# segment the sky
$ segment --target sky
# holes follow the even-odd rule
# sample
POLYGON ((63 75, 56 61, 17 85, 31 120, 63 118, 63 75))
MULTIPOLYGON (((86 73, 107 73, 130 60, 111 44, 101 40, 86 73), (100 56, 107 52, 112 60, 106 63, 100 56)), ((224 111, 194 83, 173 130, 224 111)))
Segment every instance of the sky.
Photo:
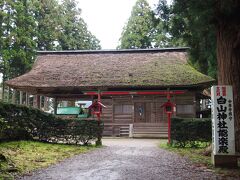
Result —
MULTIPOLYGON (((87 24, 88 28, 91 32, 93 34, 98 38, 103 49, 116 49, 117 45, 118 45, 122 30, 127 21, 130 16, 132 8, 137 0, 76 0, 78 3, 78 7, 80 7, 82 11, 82 17, 87 24)), ((147 0, 151 7, 153 8, 155 4, 157 4, 158 0, 147 0)))

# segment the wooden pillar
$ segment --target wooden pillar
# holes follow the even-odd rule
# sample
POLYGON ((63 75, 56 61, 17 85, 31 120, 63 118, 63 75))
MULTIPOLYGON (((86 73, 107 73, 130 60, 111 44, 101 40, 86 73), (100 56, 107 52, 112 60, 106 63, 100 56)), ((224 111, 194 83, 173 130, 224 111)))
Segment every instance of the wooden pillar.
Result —
POLYGON ((33 103, 33 107, 39 109, 40 107, 40 96, 38 95, 34 95, 33 103))
POLYGON ((25 99, 26 103, 25 101, 27 107, 28 105, 29 107, 29 96, 27 92, 26 91, 25 97, 26 101, 25 99))
POLYGON ((48 97, 45 97, 44 95, 44 108, 43 106, 44 110, 44 111, 48 111, 49 110, 48 107, 48 97))
POLYGON ((10 100, 10 87, 7 87, 7 101, 9 104, 10 100))
POLYGON ((40 109, 40 97, 41 96, 37 95, 37 108, 40 109))
POLYGON ((54 106, 54 113, 56 116, 57 112, 57 104, 58 106, 57 98, 54 98, 53 104, 54 106))
POLYGON ((37 99, 36 95, 34 95, 33 100, 33 107, 36 108, 37 108, 37 99))
POLYGON ((4 75, 3 73, 3 77, 2 88, 2 100, 4 103, 5 99, 5 84, 4 75))
POLYGON ((13 89, 12 96, 12 104, 15 104, 16 102, 16 91, 17 90, 13 89))
POLYGON ((39 96, 39 109, 42 110, 42 100, 43 96, 39 96))
POLYGON ((75 100, 69 100, 67 104, 68 107, 75 107, 75 100))
POLYGON ((19 102, 20 105, 24 104, 23 103, 23 93, 24 92, 20 91, 19 102))
POLYGON ((196 112, 197 112, 197 108, 196 97, 196 93, 194 93, 193 100, 193 110, 194 112, 193 112, 195 119, 197 117, 197 113, 196 112))

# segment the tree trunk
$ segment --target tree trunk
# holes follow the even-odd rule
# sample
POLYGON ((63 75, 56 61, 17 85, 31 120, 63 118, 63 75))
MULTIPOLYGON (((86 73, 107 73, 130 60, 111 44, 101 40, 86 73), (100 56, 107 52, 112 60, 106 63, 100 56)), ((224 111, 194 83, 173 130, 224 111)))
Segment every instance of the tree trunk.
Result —
POLYGON ((217 41, 217 50, 218 72, 218 84, 221 85, 232 85, 233 89, 234 106, 235 126, 236 151, 240 153, 240 35, 239 24, 235 23, 236 24, 228 23, 223 23, 218 26, 217 41))

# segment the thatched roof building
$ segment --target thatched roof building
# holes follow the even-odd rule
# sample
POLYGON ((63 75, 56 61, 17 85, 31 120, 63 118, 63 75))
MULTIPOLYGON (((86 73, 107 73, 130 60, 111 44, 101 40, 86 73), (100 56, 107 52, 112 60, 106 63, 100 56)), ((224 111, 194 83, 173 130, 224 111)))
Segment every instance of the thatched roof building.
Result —
POLYGON ((23 93, 24 91, 36 95, 33 101, 36 107, 40 107, 42 103, 39 95, 54 97, 54 113, 57 114, 57 106, 59 101, 64 100, 93 100, 98 98, 106 106, 102 110, 101 118, 104 122, 104 135, 119 136, 125 136, 133 132, 133 137, 168 137, 169 127, 166 113, 163 110, 163 105, 170 102, 175 105, 171 110, 173 114, 182 117, 196 117, 199 111, 200 103, 199 95, 204 88, 209 86, 214 80, 210 77, 204 75, 193 68, 187 63, 187 55, 186 48, 170 48, 166 49, 156 49, 112 50, 82 51, 39 52, 31 71, 23 75, 6 82, 11 88, 19 90, 23 93))
POLYGON ((113 50, 81 51, 39 52, 38 56, 31 71, 23 75, 6 82, 6 84, 12 88, 36 94, 41 94, 51 96, 61 93, 65 94, 72 94, 81 93, 82 90, 97 90, 132 89, 161 89, 183 87, 201 87, 208 86, 213 80, 213 79, 197 71, 187 63, 187 55, 186 48, 169 48, 167 49, 123 50, 113 50))

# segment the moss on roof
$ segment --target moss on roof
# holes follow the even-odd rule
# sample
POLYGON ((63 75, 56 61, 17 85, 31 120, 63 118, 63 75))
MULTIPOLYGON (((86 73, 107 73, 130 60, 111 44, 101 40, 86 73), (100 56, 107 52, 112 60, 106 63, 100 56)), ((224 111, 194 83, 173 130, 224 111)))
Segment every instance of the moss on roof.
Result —
POLYGON ((143 76, 136 79, 138 83, 142 83, 142 85, 157 85, 160 83, 165 86, 170 85, 191 85, 198 84, 206 82, 213 80, 213 79, 205 75, 204 75, 196 70, 187 63, 184 63, 180 62, 176 59, 167 60, 170 62, 165 62, 159 63, 159 59, 156 59, 156 60, 147 64, 143 67, 141 67, 137 68, 138 72, 142 71, 143 76), (176 63, 171 63, 174 62, 176 63))

